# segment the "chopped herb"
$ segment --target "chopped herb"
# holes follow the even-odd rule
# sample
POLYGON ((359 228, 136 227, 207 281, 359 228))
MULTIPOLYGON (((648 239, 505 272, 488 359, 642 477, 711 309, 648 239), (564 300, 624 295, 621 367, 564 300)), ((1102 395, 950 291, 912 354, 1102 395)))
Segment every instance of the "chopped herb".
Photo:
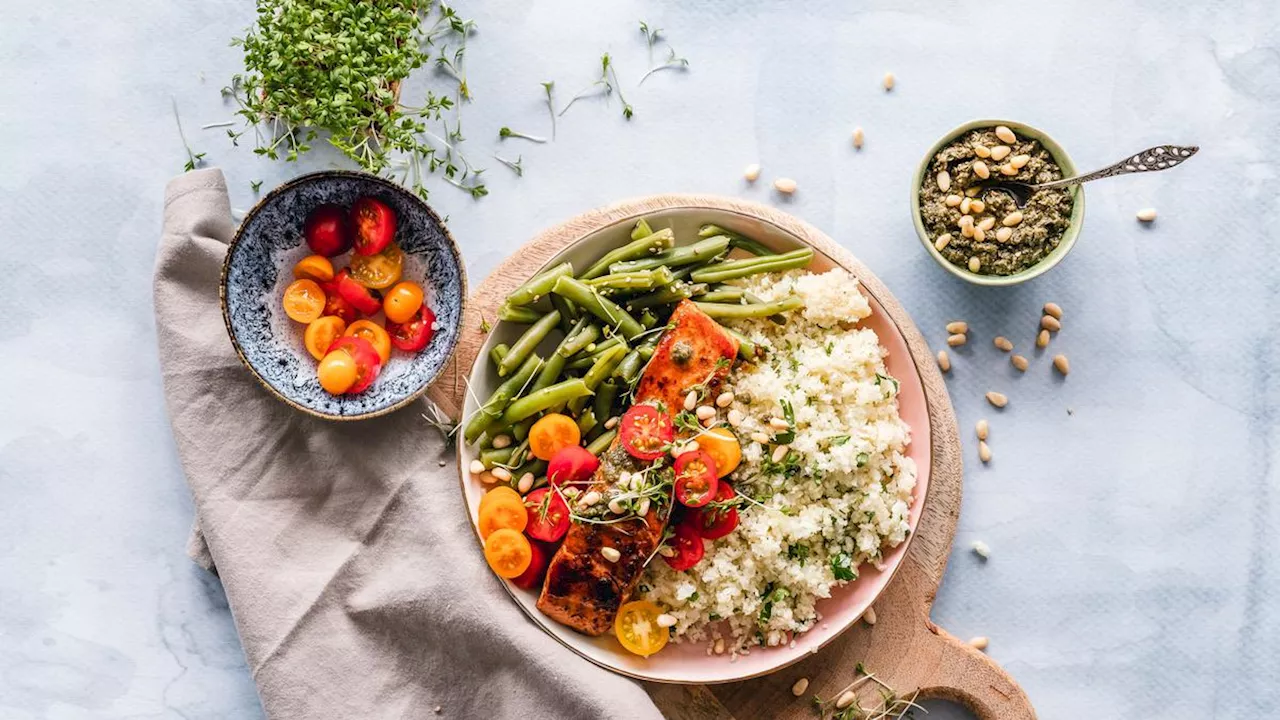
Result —
POLYGON ((523 139, 538 143, 547 143, 546 138, 532 135, 512 130, 505 126, 499 129, 499 135, 500 139, 515 138, 523 139))
POLYGON ((831 558, 830 565, 834 576, 837 580, 850 581, 856 578, 856 572, 852 565, 852 557, 847 553, 841 552, 831 558))
POLYGON ((841 446, 849 442, 852 438, 848 435, 839 435, 841 436, 836 436, 830 439, 830 446, 833 447, 841 446))
POLYGON ((860 452, 856 457, 856 467, 860 468, 865 466, 869 461, 869 454, 865 452, 860 452))

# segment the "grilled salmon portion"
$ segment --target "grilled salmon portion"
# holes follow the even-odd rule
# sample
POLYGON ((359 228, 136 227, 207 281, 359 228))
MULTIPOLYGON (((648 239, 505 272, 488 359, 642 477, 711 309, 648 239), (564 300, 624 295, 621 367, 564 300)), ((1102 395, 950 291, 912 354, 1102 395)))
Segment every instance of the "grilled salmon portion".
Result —
MULTIPOLYGON (((596 636, 608 632, 621 605, 629 599, 639 581, 645 564, 660 545, 670 510, 670 499, 665 503, 657 503, 644 517, 611 524, 574 522, 549 566, 537 607, 549 617, 584 634, 596 636), (618 562, 608 562, 599 551, 607 546, 619 551, 618 562)), ((657 404, 673 414, 683 408, 684 397, 693 387, 705 385, 709 394, 714 395, 737 352, 737 341, 687 299, 673 312, 669 328, 662 337, 637 387, 635 402, 657 404)), ((603 454, 590 489, 605 494, 623 471, 641 471, 648 464, 633 459, 617 441, 603 454)))

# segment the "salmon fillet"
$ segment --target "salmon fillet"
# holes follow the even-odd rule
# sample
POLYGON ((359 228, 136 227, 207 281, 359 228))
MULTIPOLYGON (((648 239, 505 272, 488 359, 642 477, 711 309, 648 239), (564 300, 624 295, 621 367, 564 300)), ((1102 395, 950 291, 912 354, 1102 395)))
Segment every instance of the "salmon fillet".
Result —
MULTIPOLYGON (((661 543, 670 509, 670 499, 641 518, 613 524, 573 523, 563 543, 550 562, 537 607, 549 617, 584 634, 595 636, 608 632, 621 605, 629 599, 638 583, 646 563, 661 543), (608 562, 600 552, 603 547, 612 547, 620 553, 618 562, 608 562)), ((674 414, 683 408, 684 398, 691 388, 705 383, 713 394, 726 375, 737 352, 737 341, 687 299, 677 306, 637 387, 635 402, 659 405, 674 414)), ((648 464, 633 459, 617 441, 603 454, 590 489, 604 494, 622 472, 640 470, 648 464)))

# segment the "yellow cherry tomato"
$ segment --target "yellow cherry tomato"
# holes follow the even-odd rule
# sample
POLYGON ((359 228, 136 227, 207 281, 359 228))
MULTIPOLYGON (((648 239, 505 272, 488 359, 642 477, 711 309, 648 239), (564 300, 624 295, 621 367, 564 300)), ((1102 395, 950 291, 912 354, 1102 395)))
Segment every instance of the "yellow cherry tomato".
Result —
POLYGON ((539 459, 549 461, 564 447, 579 445, 581 438, 581 432, 576 422, 564 414, 552 413, 541 417, 530 429, 528 437, 529 445, 532 454, 539 459))
POLYGON ((339 395, 344 393, 356 383, 359 373, 356 361, 350 354, 342 351, 335 351, 325 355, 317 368, 317 375, 321 385, 330 394, 339 395))
POLYGON ((319 285, 315 281, 307 279, 293 281, 286 289, 283 298, 283 305, 286 315, 296 322, 308 324, 321 316, 325 308, 326 302, 326 295, 319 285))
POLYGON ((710 454, 715 461, 719 477, 726 477, 738 467, 742 458, 741 445, 733 432, 726 428, 718 426, 698 435, 695 441, 701 449, 710 454))
POLYGON ((342 318, 334 316, 323 316, 309 323, 304 333, 304 344, 309 353, 317 360, 323 360, 333 342, 342 335, 347 325, 342 318))
POLYGON ((393 242, 377 254, 367 256, 358 254, 352 256, 349 266, 351 277, 365 287, 380 290, 388 288, 400 280, 403 268, 403 253, 393 242))
POLYGON ((295 279, 308 279, 320 282, 328 282, 334 278, 335 272, 331 261, 326 257, 319 255, 312 255, 302 259, 292 268, 295 279))
POLYGON ((479 508, 479 512, 483 513, 488 506, 506 496, 518 501, 522 500, 520 494, 512 487, 504 485, 493 488, 482 496, 479 508))
POLYGON ((369 320, 357 320, 345 329, 344 336, 358 337, 366 340, 374 347, 384 365, 389 361, 391 353, 391 342, 390 337, 385 328, 369 320))
POLYGON ((509 579, 518 577, 526 571, 532 561, 532 550, 529 540, 517 530, 503 528, 495 531, 485 539, 484 554, 489 565, 498 576, 509 579))
POLYGON ((386 293, 383 303, 384 311, 387 319, 392 322, 400 324, 406 323, 416 315, 423 304, 424 294, 421 286, 413 282, 405 281, 397 284, 386 293))
POLYGON ((496 488, 483 498, 479 512, 478 527, 482 538, 487 538, 498 529, 509 529, 521 533, 528 523, 528 512, 519 494, 514 491, 510 494, 504 493, 493 494, 501 488, 496 488))
POLYGON ((641 600, 629 602, 621 606, 615 618, 614 625, 615 634, 625 649, 635 654, 647 657, 660 651, 668 644, 669 632, 667 628, 660 627, 657 622, 658 616, 662 614, 661 608, 651 601, 641 600))

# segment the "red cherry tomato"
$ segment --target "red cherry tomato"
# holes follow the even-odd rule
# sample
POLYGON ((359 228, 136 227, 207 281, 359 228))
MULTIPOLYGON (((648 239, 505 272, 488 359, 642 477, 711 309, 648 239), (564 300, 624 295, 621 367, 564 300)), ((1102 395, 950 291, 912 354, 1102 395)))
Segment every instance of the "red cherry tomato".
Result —
POLYGON ((718 477, 715 459, 703 449, 681 453, 675 460, 674 465, 675 478, 674 487, 675 498, 682 504, 695 508, 704 506, 716 495, 718 484, 718 477))
POLYGON ((327 204, 317 207, 308 214, 304 226, 304 235, 307 245, 314 253, 327 257, 333 257, 349 250, 352 244, 352 235, 347 212, 339 206, 327 204))
POLYGON ((652 461, 663 455, 675 435, 672 417, 651 404, 637 404, 630 407, 623 416, 620 423, 619 438, 624 448, 631 456, 644 461, 652 461))
POLYGON ((374 198, 365 196, 358 199, 351 208, 350 218, 355 252, 360 255, 369 256, 376 255, 388 246, 394 238, 397 222, 394 212, 384 203, 374 198))
POLYGON ((599 465, 599 459, 584 448, 576 445, 562 448, 550 461, 548 467, 548 478, 551 484, 558 486, 575 483, 584 482, 591 478, 599 465))
POLYGON ((720 539, 735 530, 739 522, 738 510, 733 507, 716 507, 730 501, 736 497, 736 493, 729 483, 721 480, 718 486, 714 503, 696 510, 688 521, 702 538, 710 540, 720 539))
POLYGON ((366 315, 375 315, 381 308, 381 294, 376 290, 365 287, 351 277, 349 271, 345 268, 335 276, 334 282, 337 287, 339 295, 348 303, 360 312, 366 315))
POLYGON ((334 341, 328 352, 341 351, 348 353, 356 361, 357 369, 357 376, 353 385, 348 389, 346 393, 354 394, 362 392, 370 386, 378 376, 382 365, 380 356, 372 344, 363 338, 352 336, 343 336, 334 341))
POLYGON ((529 566, 522 574, 512 579, 511 582, 520 588, 529 590, 537 588, 541 585, 552 553, 549 549, 544 547, 542 543, 534 541, 530 543, 531 559, 529 566))
POLYGON ((434 334, 435 315, 428 306, 423 305, 415 316, 405 323, 396 323, 388 320, 385 326, 387 331, 390 335, 392 344, 401 351, 416 352, 421 350, 427 346, 434 334))
POLYGON ((533 539, 548 542, 558 542, 567 532, 570 525, 570 510, 559 493, 552 492, 550 488, 540 488, 528 494, 523 501, 528 511, 528 520, 524 532, 533 539))
POLYGON ((675 526, 675 536, 667 543, 676 553, 670 557, 664 556, 664 560, 675 570, 682 571, 690 569, 702 559, 705 551, 703 540, 691 524, 686 522, 675 526))
POLYGON ((357 319, 358 313, 354 307, 342 297, 338 290, 338 284, 336 280, 320 284, 326 295, 326 303, 323 316, 334 316, 342 319, 345 324, 350 324, 357 319))

